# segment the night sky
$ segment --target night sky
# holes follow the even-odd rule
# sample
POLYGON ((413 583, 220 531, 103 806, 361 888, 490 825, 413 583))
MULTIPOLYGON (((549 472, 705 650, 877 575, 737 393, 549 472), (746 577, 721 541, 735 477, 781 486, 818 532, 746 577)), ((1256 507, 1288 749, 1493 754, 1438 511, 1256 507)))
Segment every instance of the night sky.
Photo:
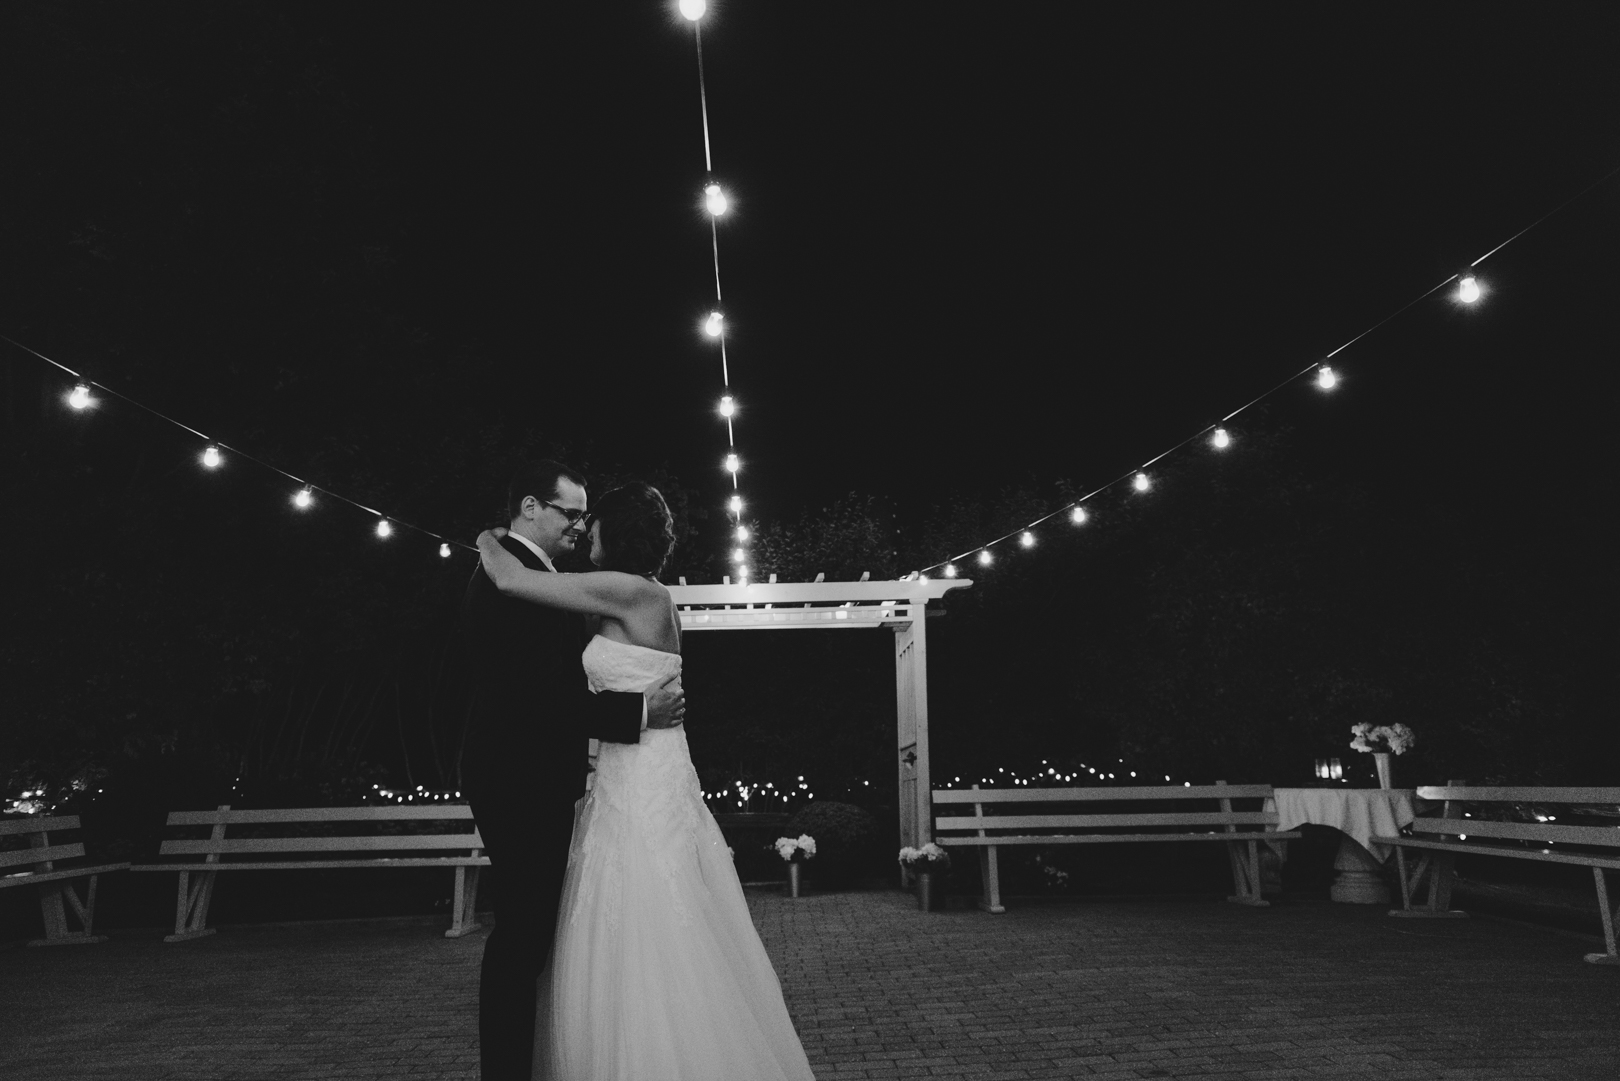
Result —
MULTIPOLYGON (((735 200, 719 237, 745 494, 760 520, 789 519, 854 490, 886 497, 905 517, 961 491, 1098 484, 1140 464, 1366 329, 1620 165, 1614 137, 1620 30, 1611 4, 1413 6, 753 4, 714 2, 704 27, 716 172, 735 200)), ((671 473, 719 505, 725 497, 717 351, 696 332, 711 289, 693 34, 669 4, 575 5, 560 16, 406 2, 361 8, 17 6, 12 9, 9 288, 0 330, 227 439, 249 430, 293 472, 309 468, 282 433, 322 415, 335 427, 392 409, 419 431, 440 399, 476 403, 444 423, 514 425, 671 473), (40 268, 86 248, 83 222, 185 204, 187 196, 141 180, 180 160, 203 171, 212 221, 166 255, 216 292, 149 288, 136 306, 115 273, 65 295, 40 268), (367 301, 423 349, 391 359, 334 337, 288 293, 228 314, 234 293, 274 292, 310 273, 303 261, 350 250, 383 251, 390 273, 367 301), (218 177, 271 178, 280 167, 320 171, 322 210, 289 240, 249 185, 237 199, 218 177), (213 137, 229 102, 264 97, 244 154, 213 137), (120 385, 122 357, 171 357, 174 377, 120 385), (268 343, 301 390, 295 402, 262 396, 268 343), (146 113, 120 116, 121 88, 140 86, 146 113), (63 23, 102 54, 63 47, 63 23)), ((1372 487, 1391 519, 1440 507, 1464 529, 1532 540, 1532 557, 1602 553, 1612 502, 1617 180, 1584 197, 1480 266, 1490 295, 1472 310, 1432 296, 1335 359, 1345 383, 1329 397, 1302 381, 1231 426, 1288 430, 1313 467, 1372 487)), ((388 447, 355 443, 352 454, 395 491, 388 447)), ((38 362, 10 352, 13 387, 41 377, 38 362)), ((419 499, 408 509, 430 528, 462 525, 419 499)))

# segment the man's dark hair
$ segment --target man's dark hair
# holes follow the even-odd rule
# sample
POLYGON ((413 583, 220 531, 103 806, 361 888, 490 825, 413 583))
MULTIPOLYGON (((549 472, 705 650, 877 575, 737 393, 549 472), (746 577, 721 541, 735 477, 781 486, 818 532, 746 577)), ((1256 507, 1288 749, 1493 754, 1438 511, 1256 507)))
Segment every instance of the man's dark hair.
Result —
POLYGON ((675 540, 672 515, 660 491, 643 482, 632 482, 604 494, 592 508, 591 518, 600 523, 600 537, 603 549, 602 568, 655 577, 661 572, 673 548, 675 540))
POLYGON ((507 499, 507 518, 508 522, 521 516, 521 506, 524 499, 529 496, 555 502, 558 498, 558 481, 564 478, 584 488, 586 482, 584 476, 568 466, 553 460, 539 460, 521 465, 515 472, 508 486, 507 499))

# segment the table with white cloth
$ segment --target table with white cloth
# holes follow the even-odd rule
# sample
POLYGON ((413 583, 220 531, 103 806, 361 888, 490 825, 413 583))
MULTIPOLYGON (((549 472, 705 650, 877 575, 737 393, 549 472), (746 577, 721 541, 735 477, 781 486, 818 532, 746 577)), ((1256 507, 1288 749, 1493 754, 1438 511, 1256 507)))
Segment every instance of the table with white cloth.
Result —
POLYGON ((1391 898, 1383 877, 1382 864, 1392 853, 1390 846, 1373 844, 1373 836, 1393 836, 1416 818, 1413 789, 1276 788, 1265 809, 1278 812, 1278 831, 1291 830, 1306 824, 1334 827, 1344 835, 1334 862, 1336 877, 1329 893, 1333 900, 1348 903, 1388 904, 1391 898))

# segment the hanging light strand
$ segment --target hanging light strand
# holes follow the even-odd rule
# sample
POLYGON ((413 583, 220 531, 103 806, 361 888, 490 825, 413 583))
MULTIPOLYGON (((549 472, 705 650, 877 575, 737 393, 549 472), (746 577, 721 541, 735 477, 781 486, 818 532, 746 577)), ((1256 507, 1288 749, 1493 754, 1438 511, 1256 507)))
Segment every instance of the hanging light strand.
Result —
POLYGON ((379 522, 410 529, 448 544, 476 552, 476 548, 367 506, 330 489, 316 485, 252 454, 212 437, 168 415, 113 388, 98 382, 6 335, 0 333, 0 339, 73 377, 80 387, 93 388, 141 410, 204 441, 205 450, 201 460, 210 469, 216 468, 227 455, 250 462, 291 481, 299 488, 292 498, 295 506, 304 509, 313 502, 313 494, 317 492, 348 504, 377 517, 379 522))
MULTIPOLYGON (((1314 360, 1215 422, 1203 427, 1139 466, 1130 468, 1108 482, 1036 519, 988 541, 913 572, 915 577, 940 568, 947 568, 947 574, 953 577, 956 563, 978 552, 987 557, 990 548, 1014 537, 1032 535, 1036 527, 1065 512, 1080 512, 1073 520, 1077 526, 1086 520, 1083 504, 1123 482, 1132 481, 1136 492, 1146 492, 1152 487, 1147 468, 1194 442, 1224 432, 1226 423, 1306 375, 1316 374, 1318 386, 1325 390, 1333 389, 1341 378, 1326 362, 1420 303, 1453 283, 1473 276, 1463 271, 1448 277, 1357 334, 1318 360, 1314 360)), ((1470 270, 1560 212, 1620 174, 1618 166, 1467 265, 1470 270)), ((1219 447, 1231 442, 1228 433, 1225 441, 1216 441, 1219 447)), ((1023 547, 1032 547, 1032 542, 1025 541, 1023 547)))
MULTIPOLYGON (((730 202, 713 171, 712 142, 707 107, 706 73, 702 48, 701 26, 708 6, 700 0, 682 0, 679 6, 680 13, 692 24, 697 67, 705 172, 703 202, 709 218, 714 285, 715 308, 704 318, 704 334, 716 340, 720 354, 722 395, 718 410, 725 422, 727 450, 723 467, 730 476, 732 494, 728 502, 731 532, 728 542, 744 542, 750 534, 743 522, 739 475, 741 468, 735 430, 736 404, 730 381, 729 358, 718 240, 718 218, 729 212, 730 202)), ((739 578, 747 578, 746 551, 739 547, 731 552, 732 562, 737 566, 739 578)))

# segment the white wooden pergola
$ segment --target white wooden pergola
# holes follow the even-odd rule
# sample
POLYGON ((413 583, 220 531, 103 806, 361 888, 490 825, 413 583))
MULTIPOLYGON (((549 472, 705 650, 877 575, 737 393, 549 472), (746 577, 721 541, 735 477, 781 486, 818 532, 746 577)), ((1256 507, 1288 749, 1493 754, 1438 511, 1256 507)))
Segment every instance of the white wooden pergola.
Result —
POLYGON ((954 589, 972 586, 971 579, 920 579, 882 581, 822 582, 819 575, 816 582, 685 585, 669 587, 686 631, 890 628, 894 633, 896 674, 898 803, 900 843, 904 846, 918 846, 931 838, 926 641, 927 603, 954 589))

